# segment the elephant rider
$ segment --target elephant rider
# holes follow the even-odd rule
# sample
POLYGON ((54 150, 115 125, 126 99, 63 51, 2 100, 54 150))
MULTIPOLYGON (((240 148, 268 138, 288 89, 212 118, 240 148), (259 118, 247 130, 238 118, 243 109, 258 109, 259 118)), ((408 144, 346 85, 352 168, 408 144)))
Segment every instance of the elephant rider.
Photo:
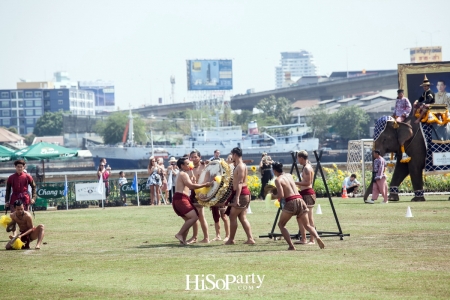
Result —
POLYGON ((430 104, 434 104, 435 102, 435 96, 434 92, 431 91, 430 86, 431 84, 425 74, 423 82, 420 86, 422 86, 424 91, 419 99, 414 103, 414 108, 418 111, 416 112, 415 110, 415 114, 417 118, 418 119, 414 122, 416 123, 420 123, 425 114, 428 110, 430 106, 430 104))
POLYGON ((398 96, 396 102, 393 114, 393 118, 398 122, 404 122, 411 112, 412 107, 410 102, 408 98, 404 97, 404 90, 400 88, 397 92, 398 96))

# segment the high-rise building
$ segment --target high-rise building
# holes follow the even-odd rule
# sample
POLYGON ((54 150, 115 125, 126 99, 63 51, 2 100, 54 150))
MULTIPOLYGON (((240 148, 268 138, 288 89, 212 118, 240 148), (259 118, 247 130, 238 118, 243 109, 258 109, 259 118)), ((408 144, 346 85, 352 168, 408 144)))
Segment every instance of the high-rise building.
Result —
POLYGON ((318 75, 318 68, 315 63, 313 56, 311 53, 304 50, 293 52, 281 52, 281 56, 280 65, 275 67, 276 79, 275 77, 276 88, 281 88, 285 86, 284 83, 287 77, 290 82, 291 78, 307 76, 313 76, 318 75))
POLYGON ((110 112, 115 110, 115 91, 114 82, 108 81, 97 80, 97 81, 78 81, 79 89, 87 91, 94 93, 95 101, 95 108, 96 112, 101 112, 106 111, 110 112))

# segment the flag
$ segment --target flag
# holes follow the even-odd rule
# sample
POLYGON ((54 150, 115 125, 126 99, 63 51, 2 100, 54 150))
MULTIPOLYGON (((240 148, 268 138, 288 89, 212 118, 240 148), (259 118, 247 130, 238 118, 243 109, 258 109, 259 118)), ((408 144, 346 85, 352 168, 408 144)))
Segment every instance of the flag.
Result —
POLYGON ((64 191, 63 195, 66 196, 68 195, 68 187, 67 176, 65 176, 65 180, 64 191))
POLYGON ((96 191, 97 193, 102 194, 103 194, 103 189, 104 185, 102 176, 100 176, 98 184, 96 191))
POLYGON ((135 173, 132 183, 131 187, 134 191, 138 192, 138 184, 137 173, 135 173))

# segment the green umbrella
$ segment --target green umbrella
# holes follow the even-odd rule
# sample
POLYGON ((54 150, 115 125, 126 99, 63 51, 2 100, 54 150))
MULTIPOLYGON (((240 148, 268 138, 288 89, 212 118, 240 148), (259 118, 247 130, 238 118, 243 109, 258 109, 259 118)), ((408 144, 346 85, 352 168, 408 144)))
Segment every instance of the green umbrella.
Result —
POLYGON ((45 159, 66 158, 73 157, 78 155, 78 151, 53 144, 48 143, 44 142, 41 142, 19 150, 14 153, 13 157, 17 159, 36 160, 41 160, 42 162, 43 178, 45 183, 45 168, 44 161, 45 159))
POLYGON ((13 156, 16 158, 21 158, 29 160, 36 160, 58 158, 65 158, 77 156, 78 152, 77 150, 70 149, 57 145, 44 142, 41 142, 19 150, 15 152, 13 156))
POLYGON ((14 154, 14 150, 11 149, 0 145, 0 162, 4 161, 8 161, 12 159, 12 157, 14 154))

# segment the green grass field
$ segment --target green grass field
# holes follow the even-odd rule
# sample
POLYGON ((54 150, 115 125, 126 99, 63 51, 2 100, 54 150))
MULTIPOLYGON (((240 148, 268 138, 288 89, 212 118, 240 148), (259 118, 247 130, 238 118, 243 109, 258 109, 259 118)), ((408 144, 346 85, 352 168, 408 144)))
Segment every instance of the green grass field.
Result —
MULTIPOLYGON (((360 199, 336 199, 334 203, 343 232, 352 235, 341 240, 337 237, 324 238, 327 247, 321 251, 317 245, 298 245, 297 251, 286 251, 288 246, 284 240, 261 239, 257 237, 269 233, 277 210, 272 204, 268 209, 263 201, 251 202, 252 213, 249 217, 257 244, 252 246, 242 244, 245 238, 242 227, 238 227, 237 246, 224 246, 221 242, 180 246, 174 236, 182 224, 182 219, 176 216, 171 206, 96 208, 62 211, 40 211, 36 213, 35 224, 46 224, 46 235, 41 250, 4 251, 0 254, 3 283, 2 299, 109 299, 113 298, 140 299, 243 299, 448 299, 450 291, 450 203, 446 196, 433 196, 423 203, 412 203, 406 196, 396 203, 367 205, 360 199), (230 281, 235 276, 256 275, 265 276, 261 286, 257 283, 242 284, 231 283, 228 290, 194 290, 195 284, 190 285, 191 290, 186 290, 186 277, 211 274, 221 289, 227 274, 230 281), (407 206, 411 207, 413 218, 405 218, 407 206)), ((319 231, 338 231, 328 199, 318 199, 323 215, 315 215, 316 226, 319 231)), ((212 217, 208 211, 207 215, 211 239, 214 234, 212 217)), ((295 219, 291 219, 288 227, 293 234, 297 231, 295 219)), ((8 240, 5 231, 0 239, 4 246, 8 240)), ((205 280, 207 288, 213 286, 205 280)))

